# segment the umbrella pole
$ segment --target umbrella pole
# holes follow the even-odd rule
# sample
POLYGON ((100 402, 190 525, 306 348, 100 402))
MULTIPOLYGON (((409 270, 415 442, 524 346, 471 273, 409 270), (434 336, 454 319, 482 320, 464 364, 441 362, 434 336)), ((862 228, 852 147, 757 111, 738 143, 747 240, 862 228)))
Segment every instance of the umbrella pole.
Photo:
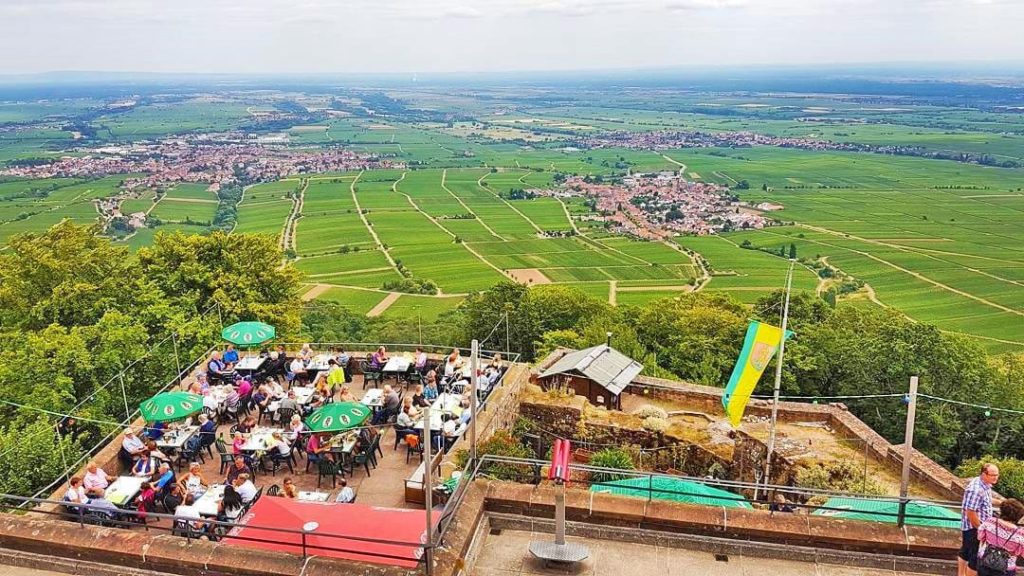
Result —
POLYGON ((431 410, 428 405, 424 408, 423 421, 423 429, 424 441, 423 450, 425 462, 424 478, 423 482, 426 513, 426 524, 424 554, 425 570, 426 576, 431 576, 433 572, 433 536, 432 513, 433 504, 432 491, 432 441, 431 410))

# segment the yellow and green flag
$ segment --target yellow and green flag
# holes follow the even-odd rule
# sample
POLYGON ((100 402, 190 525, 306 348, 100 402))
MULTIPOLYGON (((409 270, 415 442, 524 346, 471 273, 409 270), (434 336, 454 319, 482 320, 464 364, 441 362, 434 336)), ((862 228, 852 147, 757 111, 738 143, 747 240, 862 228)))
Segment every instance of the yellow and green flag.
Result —
MULTIPOLYGON (((753 320, 748 327, 743 347, 722 398, 725 411, 734 427, 739 425, 750 397, 760 377, 778 349, 781 342, 782 329, 753 320)), ((792 336, 794 332, 786 330, 786 339, 792 336)))

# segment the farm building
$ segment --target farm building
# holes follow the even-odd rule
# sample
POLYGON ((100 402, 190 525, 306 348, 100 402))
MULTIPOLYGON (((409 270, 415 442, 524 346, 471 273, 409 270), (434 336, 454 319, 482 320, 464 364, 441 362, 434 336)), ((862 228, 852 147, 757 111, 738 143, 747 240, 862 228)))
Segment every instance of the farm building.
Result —
POLYGON ((613 409, 621 409, 619 396, 625 388, 642 370, 643 366, 634 360, 607 345, 602 344, 597 346, 568 353, 538 376, 538 383, 545 389, 568 387, 573 389, 577 395, 586 397, 592 404, 613 409))

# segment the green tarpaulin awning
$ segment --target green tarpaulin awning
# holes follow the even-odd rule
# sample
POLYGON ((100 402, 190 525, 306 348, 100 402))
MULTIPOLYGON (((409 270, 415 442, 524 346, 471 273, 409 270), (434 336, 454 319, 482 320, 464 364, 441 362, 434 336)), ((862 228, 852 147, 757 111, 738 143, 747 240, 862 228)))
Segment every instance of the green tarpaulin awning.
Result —
POLYGON ((666 500, 685 503, 737 508, 752 508, 751 504, 742 496, 722 489, 712 487, 696 482, 679 478, 656 476, 654 477, 638 477, 592 484, 590 490, 599 493, 605 492, 620 495, 666 500))
MULTIPOLYGON (((899 505, 897 501, 887 501, 845 497, 833 497, 825 502, 822 508, 812 513, 814 515, 838 518, 882 522, 896 524, 898 519, 899 505)), ((960 514, 942 506, 916 501, 908 501, 906 508, 906 524, 911 525, 953 528, 960 528, 960 514)))

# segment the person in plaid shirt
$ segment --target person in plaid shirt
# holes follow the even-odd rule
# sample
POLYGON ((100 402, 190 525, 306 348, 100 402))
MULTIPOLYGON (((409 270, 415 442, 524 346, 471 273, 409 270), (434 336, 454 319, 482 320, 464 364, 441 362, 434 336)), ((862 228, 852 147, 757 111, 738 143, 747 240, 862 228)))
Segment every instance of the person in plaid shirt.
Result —
POLYGON ((999 469, 995 464, 987 463, 982 466, 980 475, 969 482, 965 489, 962 504, 962 543, 958 560, 958 576, 977 576, 977 561, 979 545, 978 534, 978 527, 993 516, 993 502, 992 487, 999 479, 999 469))

